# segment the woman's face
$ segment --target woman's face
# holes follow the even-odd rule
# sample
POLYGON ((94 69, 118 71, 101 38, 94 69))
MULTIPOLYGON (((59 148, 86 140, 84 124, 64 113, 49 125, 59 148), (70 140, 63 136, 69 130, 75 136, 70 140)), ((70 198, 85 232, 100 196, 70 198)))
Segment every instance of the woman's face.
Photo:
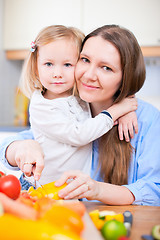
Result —
POLYGON ((120 55, 117 49, 111 43, 99 36, 95 36, 88 39, 85 43, 81 53, 80 58, 77 64, 75 73, 77 82, 77 86, 79 91, 80 96, 84 101, 89 102, 93 104, 95 103, 101 105, 109 107, 113 101, 113 97, 121 85, 122 73, 120 58, 120 55))

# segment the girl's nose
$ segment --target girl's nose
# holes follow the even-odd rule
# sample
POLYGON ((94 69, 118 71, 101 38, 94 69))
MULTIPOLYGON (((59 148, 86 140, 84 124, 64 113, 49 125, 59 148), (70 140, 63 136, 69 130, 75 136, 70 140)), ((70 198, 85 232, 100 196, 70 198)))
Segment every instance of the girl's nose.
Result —
POLYGON ((88 65, 88 70, 87 68, 84 74, 85 78, 91 81, 96 81, 97 80, 97 76, 95 67, 90 65, 89 67, 88 65))
POLYGON ((55 78, 62 78, 62 76, 60 75, 56 75, 54 73, 52 77, 55 78))
POLYGON ((61 68, 57 66, 56 68, 55 66, 53 72, 52 77, 55 78, 62 78, 62 72, 61 68))

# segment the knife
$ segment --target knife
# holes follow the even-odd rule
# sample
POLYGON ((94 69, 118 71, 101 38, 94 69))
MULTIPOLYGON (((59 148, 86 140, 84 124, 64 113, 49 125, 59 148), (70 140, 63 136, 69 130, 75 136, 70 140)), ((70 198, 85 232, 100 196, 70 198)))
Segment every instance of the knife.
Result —
POLYGON ((24 180, 28 181, 33 187, 35 187, 36 190, 39 186, 40 187, 42 188, 42 185, 38 182, 40 181, 35 180, 33 176, 33 174, 29 177, 24 174, 23 175, 24 180))

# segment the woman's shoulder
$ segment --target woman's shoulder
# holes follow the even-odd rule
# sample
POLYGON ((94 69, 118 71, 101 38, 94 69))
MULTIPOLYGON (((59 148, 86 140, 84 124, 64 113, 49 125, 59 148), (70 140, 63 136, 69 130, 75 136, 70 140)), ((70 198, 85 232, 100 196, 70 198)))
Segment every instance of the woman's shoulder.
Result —
POLYGON ((160 111, 155 107, 151 104, 147 102, 140 99, 138 99, 138 108, 136 111, 138 122, 138 134, 135 134, 134 140, 133 138, 132 140, 132 144, 136 149, 136 142, 142 142, 143 139, 145 139, 148 141, 154 136, 154 139, 156 134, 160 135, 160 111), (148 133, 148 137, 146 138, 145 137, 148 133))

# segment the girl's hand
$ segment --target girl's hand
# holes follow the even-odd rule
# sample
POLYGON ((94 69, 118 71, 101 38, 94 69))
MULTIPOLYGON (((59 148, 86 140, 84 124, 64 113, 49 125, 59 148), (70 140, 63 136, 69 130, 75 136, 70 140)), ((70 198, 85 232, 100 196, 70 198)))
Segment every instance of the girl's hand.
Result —
POLYGON ((129 142, 131 137, 132 139, 134 136, 134 130, 136 135, 138 132, 138 125, 137 116, 135 111, 133 111, 119 118, 118 123, 118 128, 119 136, 120 140, 123 140, 125 137, 126 142, 129 142))
POLYGON ((87 175, 80 171, 76 170, 70 170, 72 171, 68 171, 63 174, 60 179, 55 182, 55 186, 60 186, 69 180, 69 182, 67 186, 63 189, 59 191, 58 196, 59 194, 59 197, 63 198, 66 200, 75 198, 74 199, 86 198, 89 200, 96 199, 99 193, 99 191, 98 182, 92 179, 87 175))
POLYGON ((35 180, 39 180, 42 171, 44 167, 44 155, 40 146, 39 143, 34 140, 22 140, 20 141, 16 141, 10 144, 7 149, 6 152, 6 157, 9 163, 14 166, 18 166, 25 175, 30 176, 33 174, 35 179, 35 180))

